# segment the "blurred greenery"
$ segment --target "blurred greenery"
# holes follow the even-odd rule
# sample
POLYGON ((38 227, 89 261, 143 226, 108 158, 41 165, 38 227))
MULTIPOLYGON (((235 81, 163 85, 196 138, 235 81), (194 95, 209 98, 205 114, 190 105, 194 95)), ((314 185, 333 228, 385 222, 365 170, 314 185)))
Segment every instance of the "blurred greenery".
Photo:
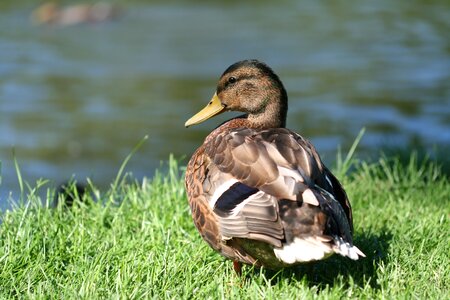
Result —
MULTIPOLYGON (((118 17, 96 22, 90 21, 82 14, 74 27, 61 21, 38 26, 29 19, 33 10, 46 1, 0 1, 0 160, 2 164, 2 184, 0 188, 0 208, 11 190, 17 192, 18 186, 12 153, 14 147, 24 180, 32 182, 42 177, 53 181, 56 185, 70 178, 91 178, 98 186, 107 187, 113 179, 117 167, 143 137, 148 135, 148 140, 133 158, 127 168, 138 178, 151 175, 170 152, 181 158, 189 157, 213 128, 234 114, 224 114, 200 125, 185 130, 183 123, 206 103, 214 92, 217 79, 227 66, 236 61, 247 58, 258 58, 268 63, 284 81, 289 97, 288 127, 312 141, 327 164, 334 164, 336 149, 348 150, 361 128, 367 128, 357 151, 358 157, 377 159, 381 151, 408 156, 414 149, 446 164, 450 141, 450 55, 448 43, 450 2, 446 1, 336 1, 330 2, 308 1, 257 2, 157 1, 111 1, 121 9, 118 17)), ((62 9, 93 1, 60 1, 62 9)))

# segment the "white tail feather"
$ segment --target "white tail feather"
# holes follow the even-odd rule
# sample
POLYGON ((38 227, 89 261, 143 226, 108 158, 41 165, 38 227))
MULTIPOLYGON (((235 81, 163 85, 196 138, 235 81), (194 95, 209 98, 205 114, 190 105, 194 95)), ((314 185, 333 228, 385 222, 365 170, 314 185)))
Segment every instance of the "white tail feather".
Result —
POLYGON ((333 249, 334 251, 335 252, 343 256, 348 257, 354 260, 358 260, 360 256, 361 257, 366 257, 364 253, 359 249, 355 246, 343 241, 342 238, 338 238, 338 240, 335 240, 336 244, 333 249))
POLYGON ((277 258, 285 263, 290 264, 319 260, 326 258, 332 254, 336 253, 354 260, 356 260, 360 257, 365 257, 364 253, 355 246, 343 241, 342 238, 334 239, 335 244, 330 244, 328 239, 324 239, 323 237, 307 237, 305 238, 295 238, 294 241, 288 244, 284 244, 283 247, 274 249, 274 253, 277 258))

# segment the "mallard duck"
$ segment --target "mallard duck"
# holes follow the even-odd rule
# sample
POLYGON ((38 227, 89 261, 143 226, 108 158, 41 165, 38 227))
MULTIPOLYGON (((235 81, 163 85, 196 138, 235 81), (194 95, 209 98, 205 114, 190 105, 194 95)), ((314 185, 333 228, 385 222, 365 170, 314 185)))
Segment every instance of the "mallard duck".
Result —
POLYGON ((257 60, 244 60, 236 63, 227 68, 220 78, 215 93, 208 105, 185 123, 186 127, 197 124, 226 111, 238 111, 246 114, 228 120, 211 132, 189 161, 186 172, 185 183, 194 223, 204 240, 217 252, 234 261, 234 268, 239 274, 242 263, 273 269, 279 269, 310 261, 320 260, 336 253, 354 260, 365 256, 352 242, 353 227, 351 206, 344 190, 334 175, 325 167, 313 145, 307 140, 295 132, 285 128, 288 105, 287 93, 280 79, 269 66, 257 60))
POLYGON ((116 18, 120 13, 119 8, 115 5, 105 2, 100 2, 93 4, 76 4, 65 7, 60 7, 56 2, 46 2, 37 8, 32 12, 31 19, 35 24, 52 24, 65 26, 86 23, 95 23, 110 20, 116 18))

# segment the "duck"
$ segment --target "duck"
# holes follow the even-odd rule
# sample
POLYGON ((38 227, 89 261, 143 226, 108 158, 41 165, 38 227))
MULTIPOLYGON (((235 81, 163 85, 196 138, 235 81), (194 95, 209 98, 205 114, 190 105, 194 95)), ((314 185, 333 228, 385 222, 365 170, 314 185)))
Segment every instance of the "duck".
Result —
POLYGON ((99 23, 117 18, 120 14, 120 10, 118 6, 105 2, 100 2, 92 4, 77 4, 61 7, 55 2, 46 2, 41 5, 32 12, 31 17, 32 22, 37 25, 44 24, 51 24, 65 26, 75 25, 85 23, 99 23))
POLYGON ((338 180, 323 163, 317 151, 310 141, 286 127, 288 97, 282 81, 267 64, 254 58, 237 62, 228 67, 220 77, 213 97, 203 109, 186 121, 185 126, 189 127, 203 122, 224 112, 235 111, 244 113, 221 124, 206 137, 203 144, 194 152, 186 168, 185 183, 190 209, 195 226, 203 239, 212 248, 223 256, 233 261, 234 270, 240 275, 242 264, 276 270, 308 262, 322 260, 334 254, 356 260, 366 255, 353 244, 353 221, 352 210, 347 194, 338 180))

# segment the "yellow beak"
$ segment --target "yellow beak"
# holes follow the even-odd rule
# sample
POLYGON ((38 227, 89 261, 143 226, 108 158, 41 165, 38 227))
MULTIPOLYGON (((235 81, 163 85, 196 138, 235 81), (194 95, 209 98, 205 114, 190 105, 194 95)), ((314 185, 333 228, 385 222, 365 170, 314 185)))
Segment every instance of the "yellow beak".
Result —
POLYGON ((215 93, 210 102, 199 112, 192 117, 187 121, 186 120, 185 126, 187 127, 198 124, 210 118, 223 112, 225 108, 225 107, 221 102, 216 93, 215 93))

